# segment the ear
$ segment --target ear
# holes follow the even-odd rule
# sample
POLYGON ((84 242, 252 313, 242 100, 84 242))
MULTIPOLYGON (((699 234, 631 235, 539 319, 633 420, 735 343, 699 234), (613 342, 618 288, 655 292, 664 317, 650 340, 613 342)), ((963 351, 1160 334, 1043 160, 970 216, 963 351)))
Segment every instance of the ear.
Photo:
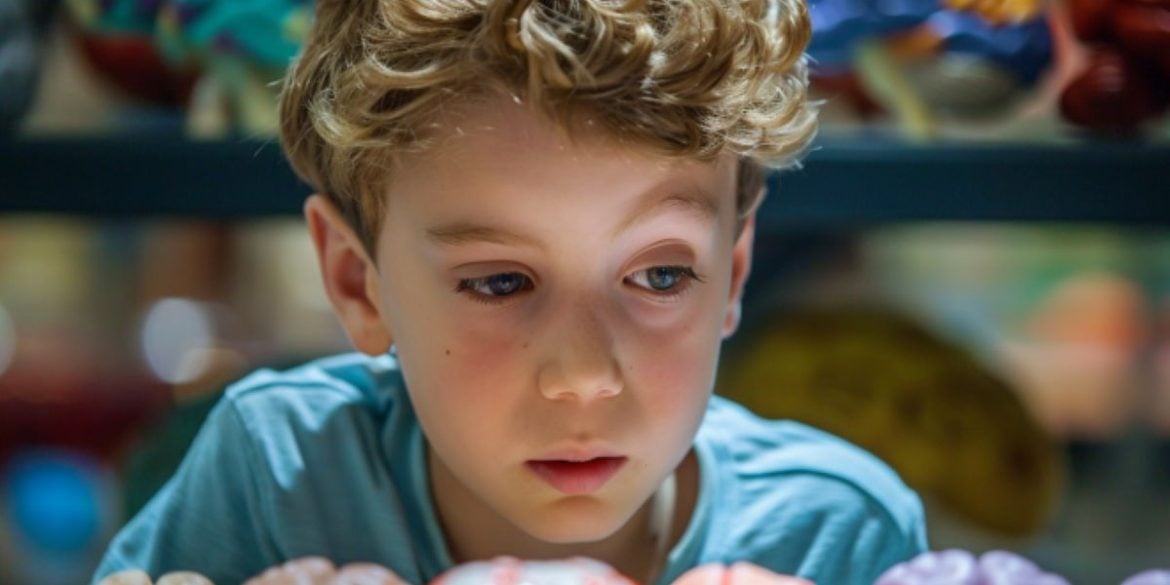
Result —
POLYGON ((353 346, 360 351, 369 355, 379 355, 387 352, 393 341, 389 326, 382 318, 379 296, 377 267, 365 250, 356 234, 333 204, 324 196, 317 194, 308 198, 303 209, 317 257, 326 292, 353 346))
POLYGON ((755 210, 752 210, 747 217, 732 251, 732 267, 730 292, 728 300, 722 332, 723 339, 730 337, 737 329, 741 319, 742 297, 744 287, 751 269, 752 251, 754 240, 755 210))

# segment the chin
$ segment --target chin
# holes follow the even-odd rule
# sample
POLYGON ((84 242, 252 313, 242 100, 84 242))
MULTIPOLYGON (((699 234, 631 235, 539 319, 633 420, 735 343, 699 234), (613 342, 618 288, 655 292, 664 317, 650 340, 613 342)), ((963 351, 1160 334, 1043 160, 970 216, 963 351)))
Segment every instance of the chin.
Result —
POLYGON ((620 516, 611 509, 598 509, 602 507, 594 502, 588 506, 566 506, 553 510, 541 510, 519 527, 535 539, 554 544, 576 544, 598 542, 615 534, 623 525, 628 516, 620 516))

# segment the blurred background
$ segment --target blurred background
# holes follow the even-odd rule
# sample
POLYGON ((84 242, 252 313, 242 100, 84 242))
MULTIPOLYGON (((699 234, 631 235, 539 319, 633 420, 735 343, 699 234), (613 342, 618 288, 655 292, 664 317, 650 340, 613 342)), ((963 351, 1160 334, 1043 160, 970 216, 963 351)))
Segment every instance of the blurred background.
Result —
MULTIPOLYGON (((1170 194, 1163 176, 1170 160, 1170 2, 1161 0, 812 0, 814 89, 825 100, 822 137, 802 168, 774 176, 759 220, 755 267, 745 301, 745 327, 727 346, 718 389, 764 415, 801 419, 859 443, 891 463, 927 502, 932 549, 1015 550, 1080 585, 1114 585, 1140 570, 1170 566, 1170 194)), ((299 210, 307 189, 293 178, 275 142, 275 82, 305 36, 313 5, 298 0, 0 0, 0 584, 84 583, 113 532, 167 480, 223 386, 254 368, 286 366, 349 348, 324 296, 299 210)))

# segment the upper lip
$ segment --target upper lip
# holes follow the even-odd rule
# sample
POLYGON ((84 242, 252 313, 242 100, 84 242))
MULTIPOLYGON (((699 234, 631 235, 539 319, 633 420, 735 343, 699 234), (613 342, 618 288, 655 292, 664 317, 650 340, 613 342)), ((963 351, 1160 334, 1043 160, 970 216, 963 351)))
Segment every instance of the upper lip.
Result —
POLYGON ((547 452, 540 457, 531 461, 554 461, 583 462, 601 458, 620 458, 625 456, 615 450, 602 446, 579 445, 577 446, 569 446, 560 448, 547 452))

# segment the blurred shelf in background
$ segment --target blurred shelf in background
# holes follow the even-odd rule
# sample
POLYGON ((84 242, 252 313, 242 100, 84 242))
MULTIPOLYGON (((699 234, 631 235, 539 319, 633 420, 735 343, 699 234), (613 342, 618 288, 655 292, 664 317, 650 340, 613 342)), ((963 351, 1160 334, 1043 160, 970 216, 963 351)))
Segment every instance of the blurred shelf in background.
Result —
MULTIPOLYGON (((760 229, 811 228, 850 229, 877 224, 916 221, 993 221, 1106 223, 1159 226, 1170 225, 1170 192, 1165 175, 1170 164, 1170 144, 1091 143, 1067 145, 936 143, 908 145, 882 138, 821 141, 801 168, 772 176, 772 193, 760 212, 760 229)), ((175 216, 235 219, 298 214, 307 189, 291 172, 275 140, 194 142, 176 135, 132 135, 125 136, 70 138, 22 138, 0 141, 0 212, 59 213, 92 217, 130 217, 175 216)))

